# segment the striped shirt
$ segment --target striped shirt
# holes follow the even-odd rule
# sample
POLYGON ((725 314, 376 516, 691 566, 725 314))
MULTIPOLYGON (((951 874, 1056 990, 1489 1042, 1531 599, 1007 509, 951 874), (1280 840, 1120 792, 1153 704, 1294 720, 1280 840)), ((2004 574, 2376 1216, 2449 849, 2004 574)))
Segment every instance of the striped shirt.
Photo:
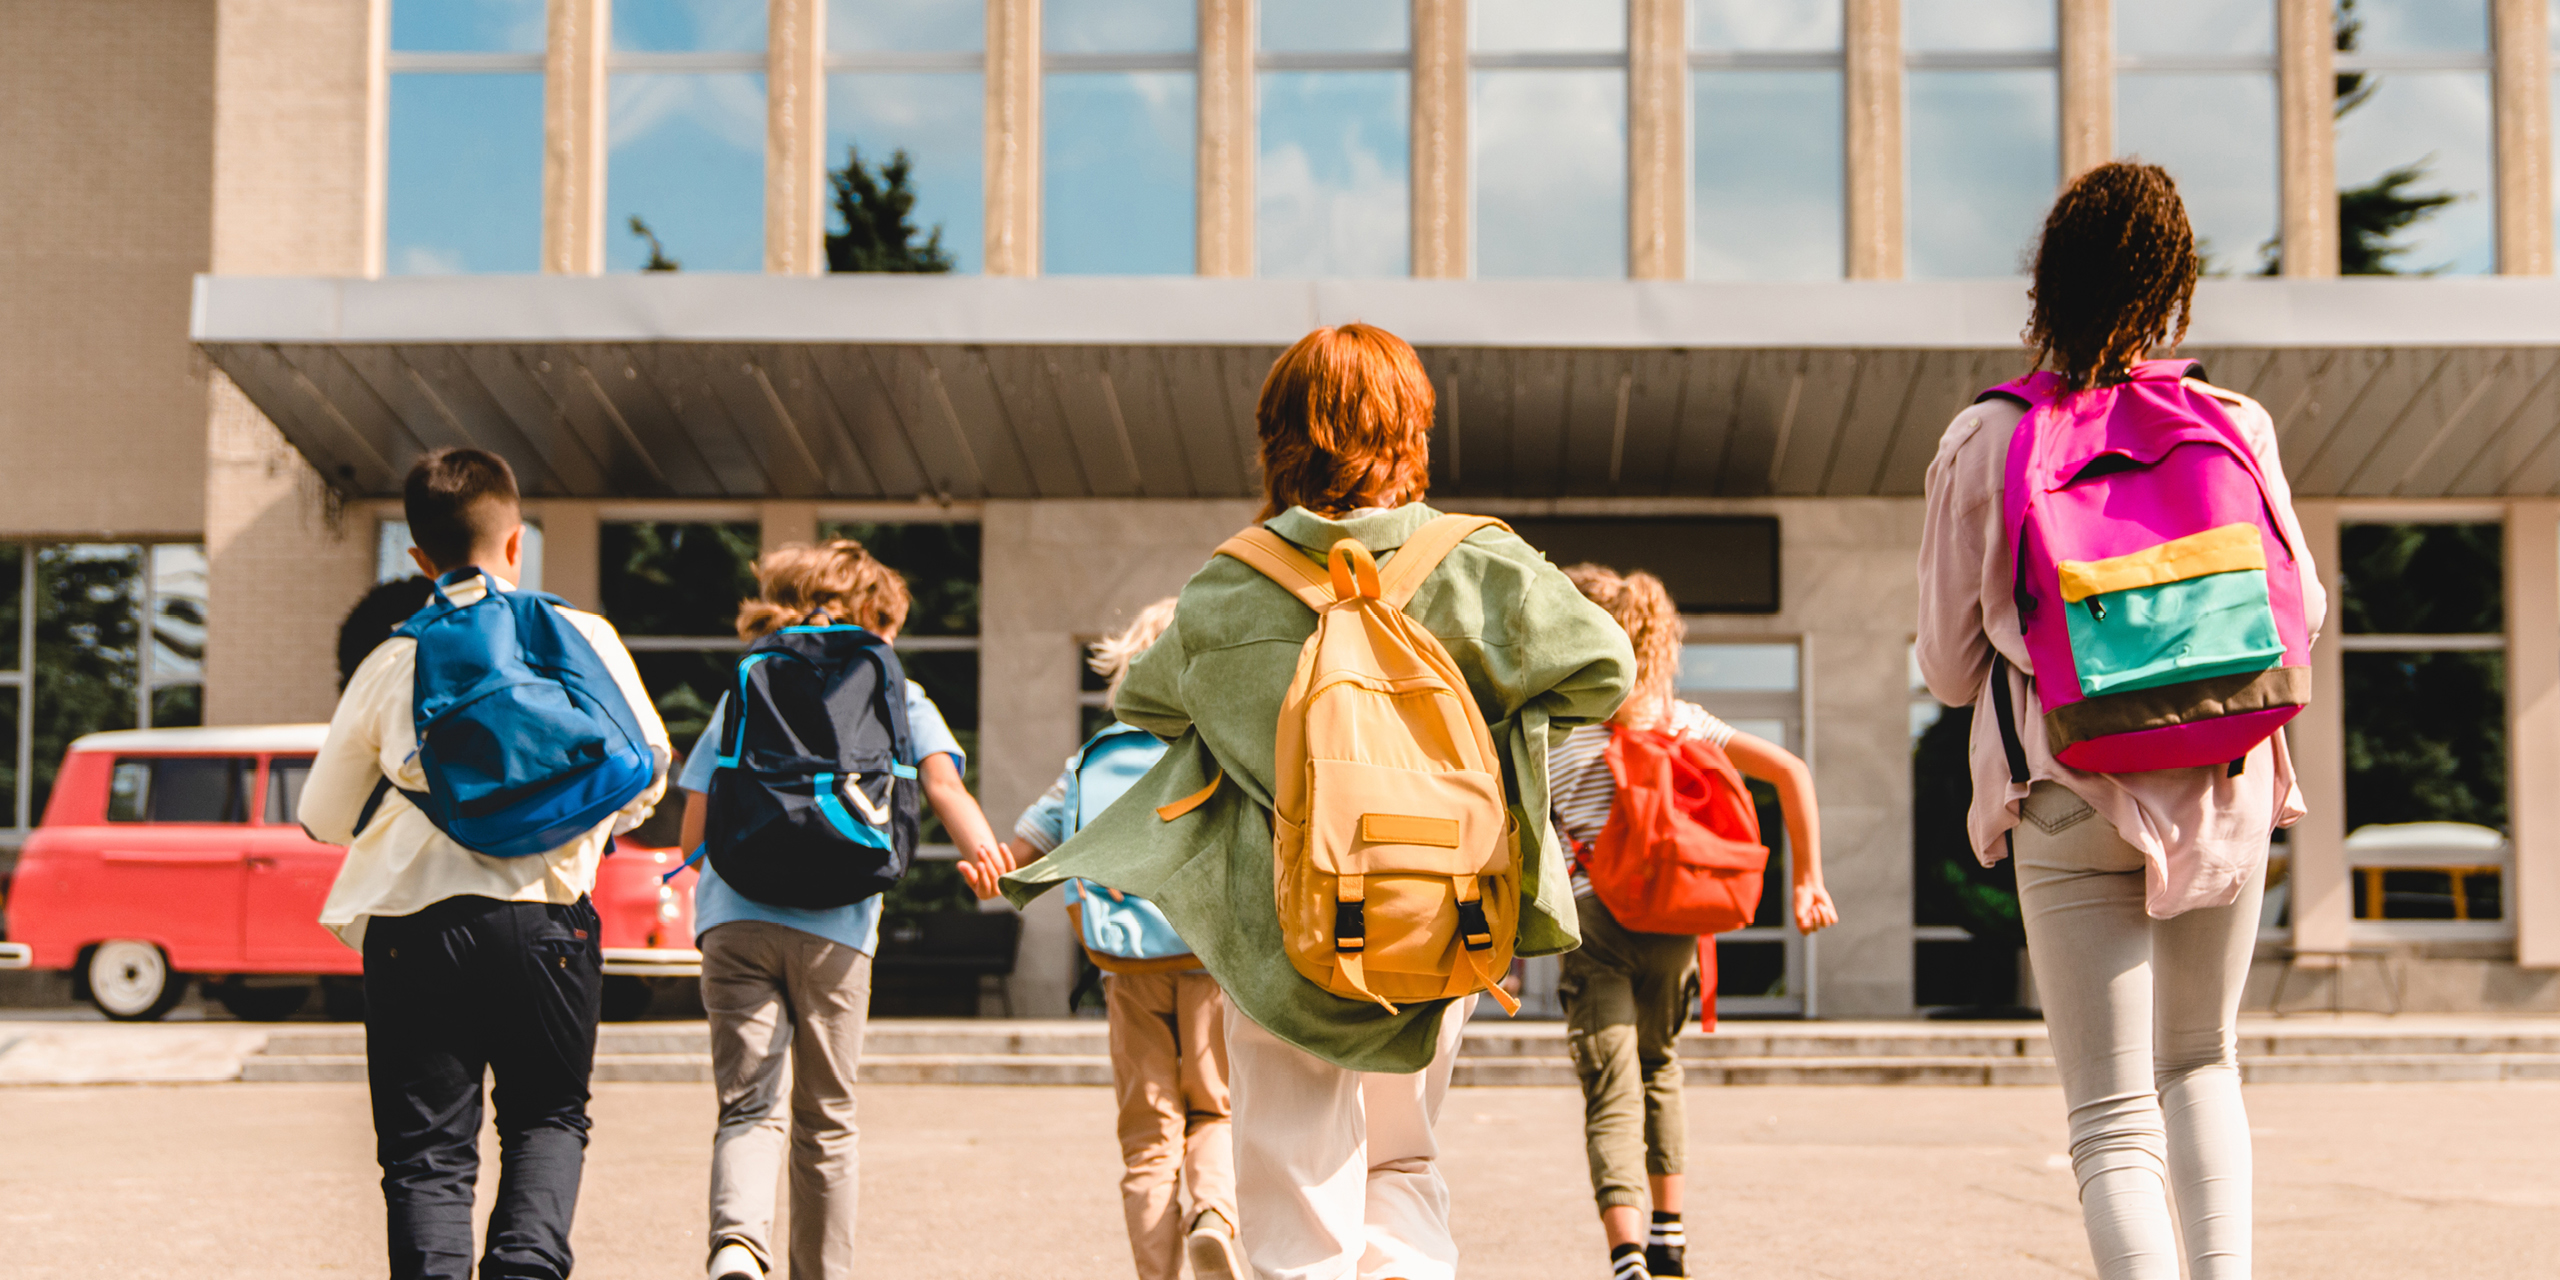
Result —
MULTIPOLYGON (((1549 772, 1554 818, 1568 839, 1576 846, 1595 840, 1607 824, 1615 803, 1616 783, 1605 756, 1611 730, 1606 724, 1576 727, 1551 754, 1549 772)), ((1722 750, 1728 745, 1736 730, 1695 703, 1672 700, 1668 729, 1676 736, 1701 738, 1722 750)), ((1587 896, 1593 891, 1577 862, 1572 884, 1576 896, 1587 896)))

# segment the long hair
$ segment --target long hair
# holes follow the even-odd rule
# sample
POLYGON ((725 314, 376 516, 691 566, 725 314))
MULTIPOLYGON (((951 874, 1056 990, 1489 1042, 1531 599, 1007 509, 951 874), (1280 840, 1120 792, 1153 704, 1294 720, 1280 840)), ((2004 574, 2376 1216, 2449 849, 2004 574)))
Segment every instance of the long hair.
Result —
POLYGON ((1255 412, 1266 501, 1263 520, 1299 505, 1326 516, 1365 507, 1399 505, 1420 499, 1428 491, 1429 435, 1435 408, 1435 391, 1413 348, 1390 332, 1367 324, 1354 323, 1312 331, 1290 347, 1272 366, 1261 388, 1255 412))
POLYGON ((1586 597, 1611 615, 1627 633, 1636 658, 1636 676, 1626 698, 1613 720, 1631 727, 1649 727, 1667 715, 1678 672, 1685 636, 1685 622, 1660 579, 1646 571, 1623 574, 1598 564, 1584 563, 1565 568, 1564 573, 1586 597))
POLYGON ((837 538, 817 545, 787 544, 761 556, 753 568, 759 587, 759 597, 740 603, 735 627, 741 639, 751 642, 820 613, 835 623, 848 623, 886 634, 902 627, 912 602, 906 582, 897 572, 870 555, 858 541, 837 538))
POLYGON ((1165 597, 1141 609, 1129 625, 1091 644, 1088 668, 1108 681, 1107 700, 1115 697, 1130 665, 1160 638, 1174 618, 1177 597, 1165 597))
POLYGON ((2077 177, 2054 203, 2039 240, 2033 270, 2030 320, 2022 337, 2035 352, 2036 368, 2052 367, 2068 390, 2081 390, 2124 371, 2155 345, 2176 346, 2186 335, 2200 262, 2185 207, 2169 174, 2157 165, 2110 161, 2077 177))

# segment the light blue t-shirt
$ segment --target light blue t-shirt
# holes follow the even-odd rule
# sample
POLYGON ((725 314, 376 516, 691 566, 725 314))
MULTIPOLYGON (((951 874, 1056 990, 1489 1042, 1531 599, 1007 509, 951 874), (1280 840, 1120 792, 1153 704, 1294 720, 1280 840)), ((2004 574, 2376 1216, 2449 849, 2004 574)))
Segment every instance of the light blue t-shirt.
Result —
MULTIPOLYGON (((877 895, 841 908, 805 909, 774 906, 751 900, 727 886, 706 859, 699 863, 699 878, 695 887, 695 923, 697 946, 702 935, 718 925, 739 921, 759 921, 777 924, 818 936, 867 954, 876 953, 883 901, 877 895)), ((965 754, 934 703, 919 685, 910 679, 906 684, 907 715, 913 759, 901 763, 918 765, 934 754, 949 754, 958 768, 965 771, 965 754)), ((704 731, 689 754, 676 782, 679 789, 707 794, 717 764, 718 742, 724 734, 728 702, 724 693, 704 731)))

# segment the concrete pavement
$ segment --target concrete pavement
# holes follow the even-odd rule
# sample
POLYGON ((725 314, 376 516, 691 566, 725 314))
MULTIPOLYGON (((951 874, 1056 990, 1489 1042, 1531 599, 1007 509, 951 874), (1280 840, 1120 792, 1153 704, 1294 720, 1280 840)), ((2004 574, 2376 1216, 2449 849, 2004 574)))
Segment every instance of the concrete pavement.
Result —
MULTIPOLYGON (((1691 1090, 1692 1245, 1703 1275, 1835 1278, 1965 1277, 1999 1280, 2091 1275, 2063 1150, 2061 1099, 2052 1088, 1970 1089, 1898 1086, 1691 1090)), ((9 1276, 35 1280, 110 1276, 202 1280, 380 1274, 382 1230, 364 1093, 359 1085, 238 1085, 0 1088, 0 1214, 9 1276)), ((2274 1280, 2520 1280, 2551 1275, 2560 1252, 2560 1083, 2483 1085, 2265 1085, 2248 1090, 2259 1160, 2259 1276, 2274 1280)), ((1097 1089, 872 1085, 862 1088, 865 1277, 1123 1278, 1130 1274, 1119 1220, 1109 1092, 1097 1089)), ((1440 1127, 1467 1277, 1551 1280, 1604 1274, 1580 1148, 1578 1095, 1563 1088, 1472 1088, 1452 1093, 1440 1127)), ((577 1235, 580 1275, 610 1279, 698 1276, 711 1091, 698 1083, 602 1085, 577 1235)))

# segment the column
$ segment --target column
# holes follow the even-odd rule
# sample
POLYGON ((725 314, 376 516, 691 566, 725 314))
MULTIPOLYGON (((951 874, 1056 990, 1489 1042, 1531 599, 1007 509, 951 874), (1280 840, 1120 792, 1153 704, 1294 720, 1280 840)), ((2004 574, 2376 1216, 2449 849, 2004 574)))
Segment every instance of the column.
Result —
POLYGON ((2305 500, 2295 504, 2305 538, 2328 595, 2328 622, 2311 652, 2315 697, 2288 728, 2291 757, 2308 812, 2289 832, 2291 903, 2294 946, 2316 949, 2344 948, 2352 912, 2345 849, 2345 753, 2343 653, 2339 638, 2343 625, 2343 599, 2338 567, 2340 522, 2336 503, 2305 500))
POLYGON ((2061 0, 2059 7, 2059 73, 2061 116, 2061 170, 2064 183, 2113 158, 2113 61, 2111 0, 2061 0))
POLYGON ((1846 225, 1848 277, 1855 279, 1899 279, 1904 273, 1904 98, 1900 0, 1845 0, 1846 225))
POLYGON ((1196 245, 1196 273, 1206 276, 1245 277, 1253 274, 1256 132, 1254 78, 1255 14, 1254 0, 1199 0, 1198 25, 1199 46, 1196 245))
POLYGON ((985 151, 985 273, 989 275, 1036 276, 1040 268, 1040 181, 1041 177, 1040 0, 987 0, 985 151))
POLYGON ((817 540, 818 520, 816 504, 803 502, 765 502, 758 505, 759 552, 768 551, 788 543, 810 544, 817 540))
POLYGON ((545 84, 543 271, 556 274, 601 274, 604 260, 603 218, 606 153, 606 63, 609 51, 609 0, 552 0, 549 6, 545 84))
POLYGON ((1686 64, 1686 0, 1631 0, 1629 62, 1629 274, 1634 279, 1684 279, 1688 273, 1688 80, 1686 64))
POLYGON ((540 524, 543 540, 543 590, 559 596, 577 608, 602 613, 600 582, 600 522, 595 504, 575 501, 539 501, 526 504, 526 516, 540 524))
POLYGON ((2334 32, 2331 0, 2278 0, 2282 274, 2289 278, 2327 278, 2338 274, 2339 237, 2334 159, 2334 32))
POLYGON ((1469 274, 1470 250, 1468 221, 1469 193, 1467 22, 1465 0, 1412 0, 1412 273, 1419 278, 1461 278, 1469 274))
POLYGON ((2546 784, 2560 769, 2560 501, 2538 500, 2510 503, 2505 524, 2505 567, 2508 793, 2513 872, 2509 909, 2516 928, 2517 962, 2525 967, 2560 968, 2560 793, 2546 784))
POLYGON ((819 275, 827 270, 825 251, 825 0, 770 0, 767 73, 768 109, 765 173, 765 272, 784 275, 819 275))
POLYGON ((2553 270, 2553 231, 2548 13, 2542 0, 2493 0, 2494 93, 2499 270, 2506 275, 2549 275, 2553 270))

